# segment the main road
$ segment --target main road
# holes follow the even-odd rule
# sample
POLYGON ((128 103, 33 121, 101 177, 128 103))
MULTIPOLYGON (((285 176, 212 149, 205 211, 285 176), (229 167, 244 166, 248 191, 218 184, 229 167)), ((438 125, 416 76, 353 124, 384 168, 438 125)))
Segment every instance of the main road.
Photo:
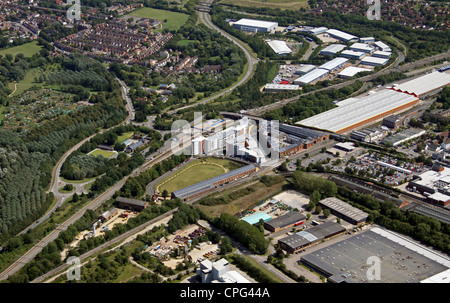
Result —
MULTIPOLYGON (((227 89, 221 92, 201 101, 179 108, 166 112, 171 115, 174 114, 180 110, 196 106, 200 104, 204 104, 209 102, 222 96, 232 91, 239 86, 246 82, 252 75, 259 59, 258 58, 254 58, 250 52, 244 45, 241 41, 224 31, 212 23, 209 13, 203 11, 199 11, 199 20, 207 27, 213 30, 218 32, 238 46, 244 53, 248 63, 248 67, 246 72, 244 76, 237 82, 227 89)), ((210 6, 213 0, 209 0, 204 3, 210 6)))

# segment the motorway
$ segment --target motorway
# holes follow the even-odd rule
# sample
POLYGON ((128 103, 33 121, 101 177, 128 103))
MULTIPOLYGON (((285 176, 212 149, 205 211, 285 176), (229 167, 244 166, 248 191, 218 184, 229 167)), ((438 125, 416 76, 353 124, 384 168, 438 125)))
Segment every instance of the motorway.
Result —
MULTIPOLYGON (((173 110, 167 112, 168 114, 172 115, 180 110, 196 106, 200 104, 205 104, 230 92, 247 81, 252 75, 256 67, 258 60, 254 58, 248 50, 244 47, 242 42, 231 35, 227 33, 213 24, 210 17, 209 13, 201 11, 199 13, 199 19, 205 26, 218 32, 225 37, 241 48, 244 53, 248 63, 248 68, 246 73, 243 78, 224 91, 221 92, 201 101, 173 110)), ((212 4, 212 0, 209 0, 204 3, 212 4)))

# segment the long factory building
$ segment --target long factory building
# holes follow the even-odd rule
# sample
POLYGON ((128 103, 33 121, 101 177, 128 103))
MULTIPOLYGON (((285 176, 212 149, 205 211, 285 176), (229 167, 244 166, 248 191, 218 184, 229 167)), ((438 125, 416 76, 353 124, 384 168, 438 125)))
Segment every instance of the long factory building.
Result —
POLYGON ((384 90, 382 91, 359 98, 349 98, 338 103, 338 107, 300 121, 295 124, 317 129, 326 130, 340 134, 348 132, 354 129, 375 121, 392 114, 409 108, 417 104, 420 98, 411 95, 391 90, 384 90))
POLYGON ((230 171, 226 173, 184 188, 176 191, 172 192, 172 198, 179 198, 184 201, 197 197, 207 192, 211 191, 215 189, 221 185, 249 175, 257 171, 258 167, 253 164, 252 164, 230 171))

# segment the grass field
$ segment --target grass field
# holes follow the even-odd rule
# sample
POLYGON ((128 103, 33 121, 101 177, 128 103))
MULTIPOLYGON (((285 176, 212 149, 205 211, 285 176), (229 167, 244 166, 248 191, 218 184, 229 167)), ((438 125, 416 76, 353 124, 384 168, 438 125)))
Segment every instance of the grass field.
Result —
POLYGON ((96 156, 100 155, 104 157, 104 158, 108 158, 115 154, 115 152, 102 150, 101 149, 97 149, 88 154, 90 155, 95 156, 96 156))
POLYGON ((13 93, 12 92, 11 96, 21 94, 21 93, 35 85, 42 86, 42 84, 34 81, 35 76, 39 75, 37 69, 32 69, 27 71, 25 76, 23 80, 19 81, 16 85, 17 85, 16 89, 14 92, 15 84, 13 83, 9 83, 9 88, 12 89, 13 93))
POLYGON ((197 204, 196 206, 201 210, 207 215, 211 217, 219 217, 223 213, 227 213, 233 215, 242 211, 259 202, 269 198, 281 192, 284 188, 282 187, 289 183, 286 181, 281 182, 268 187, 262 183, 258 181, 253 181, 255 182, 245 183, 236 187, 234 187, 212 195, 214 197, 219 197, 227 195, 233 192, 243 188, 251 187, 256 190, 250 194, 235 200, 230 203, 221 205, 208 206, 197 204))
POLYGON ((155 189, 161 193, 166 190, 170 193, 174 191, 223 174, 231 170, 238 168, 241 165, 236 165, 236 163, 232 161, 224 159, 206 158, 204 163, 202 160, 195 160, 185 166, 155 186, 155 189))
POLYGON ((247 7, 265 7, 272 8, 287 9, 298 10, 303 7, 308 8, 309 6, 306 0, 265 0, 267 1, 261 0, 223 0, 218 3, 235 5, 247 7))
POLYGON ((176 30, 180 28, 187 20, 189 16, 185 14, 163 10, 144 7, 136 10, 124 16, 130 16, 142 18, 150 18, 160 20, 163 22, 163 29, 176 30), (164 20, 168 21, 164 23, 164 20))
POLYGON ((122 135, 118 136, 117 141, 118 143, 122 143, 124 141, 128 139, 132 136, 133 136, 134 132, 132 131, 130 132, 124 132, 122 135))
POLYGON ((16 55, 20 53, 21 53, 26 57, 30 57, 39 52, 42 47, 37 44, 37 41, 32 41, 32 42, 17 46, 4 49, 0 49, 0 55, 4 55, 3 56, 7 54, 16 55))

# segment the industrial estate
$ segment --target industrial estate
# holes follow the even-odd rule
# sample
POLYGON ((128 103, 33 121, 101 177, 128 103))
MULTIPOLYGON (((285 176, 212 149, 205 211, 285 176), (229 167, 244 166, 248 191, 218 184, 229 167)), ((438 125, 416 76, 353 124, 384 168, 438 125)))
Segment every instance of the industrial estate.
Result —
POLYGON ((81 5, 50 0, 0 0, 0 166, 0 281, 7 283, 155 283, 200 284, 205 288, 222 283, 243 283, 253 285, 273 283, 444 283, 450 282, 450 57, 448 28, 441 16, 449 6, 422 0, 411 14, 427 14, 427 25, 412 28, 407 22, 399 23, 396 18, 372 20, 356 13, 329 12, 329 1, 300 1, 294 9, 278 1, 172 1, 87 1, 81 5), (73 259, 80 263, 77 275, 69 274, 73 259))

